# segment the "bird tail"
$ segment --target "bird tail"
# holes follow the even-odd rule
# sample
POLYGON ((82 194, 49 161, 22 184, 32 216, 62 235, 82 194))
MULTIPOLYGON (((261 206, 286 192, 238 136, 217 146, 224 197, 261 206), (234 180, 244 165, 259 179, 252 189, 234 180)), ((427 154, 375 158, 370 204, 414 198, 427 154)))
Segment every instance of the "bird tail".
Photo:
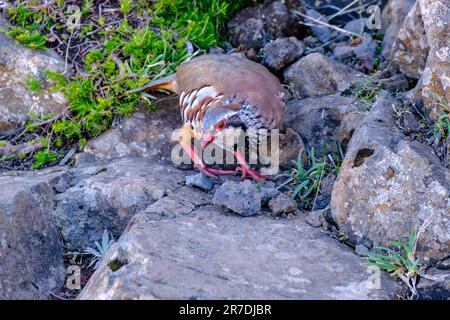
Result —
POLYGON ((178 89, 176 79, 176 74, 172 74, 157 80, 150 82, 150 83, 138 88, 131 90, 127 91, 127 93, 133 93, 143 91, 152 91, 160 89, 163 89, 176 93, 178 89))

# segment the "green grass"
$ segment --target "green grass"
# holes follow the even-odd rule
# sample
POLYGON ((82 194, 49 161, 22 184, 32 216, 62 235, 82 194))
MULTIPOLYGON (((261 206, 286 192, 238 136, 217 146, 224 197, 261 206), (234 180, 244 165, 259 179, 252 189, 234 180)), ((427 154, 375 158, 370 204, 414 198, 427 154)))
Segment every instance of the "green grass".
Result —
MULTIPOLYGON (((149 96, 138 93, 126 93, 127 90, 136 88, 165 75, 172 73, 180 63, 212 46, 221 46, 226 40, 225 23, 238 9, 250 2, 244 1, 209 0, 199 1, 177 0, 141 1, 121 0, 118 7, 120 11, 111 16, 98 16, 97 4, 92 1, 84 1, 81 10, 81 19, 82 27, 72 30, 67 29, 67 8, 64 1, 57 1, 49 7, 37 7, 32 4, 36 1, 16 1, 14 5, 7 10, 7 17, 12 25, 8 34, 27 47, 44 50, 55 43, 49 42, 55 32, 67 44, 69 40, 83 48, 91 43, 97 43, 97 48, 88 50, 86 55, 74 56, 82 72, 71 77, 51 71, 45 71, 46 81, 52 90, 64 93, 68 100, 68 116, 55 120, 51 125, 44 128, 30 124, 27 128, 34 128, 37 134, 49 136, 49 150, 54 151, 76 143, 81 147, 89 140, 108 129, 116 117, 130 116, 139 105, 146 105, 151 109, 155 107, 149 96)), ((40 89, 35 80, 30 80, 28 86, 31 92, 40 89)))
POLYGON ((437 120, 434 125, 433 128, 433 135, 436 140, 443 140, 447 139, 450 133, 450 115, 447 113, 443 113, 437 120))
POLYGON ((315 199, 317 198, 323 178, 330 174, 334 174, 337 176, 339 169, 339 165, 334 160, 329 162, 329 158, 325 157, 321 158, 317 158, 315 155, 314 149, 310 149, 307 163, 305 164, 302 157, 303 152, 300 152, 295 163, 295 168, 293 168, 290 174, 283 174, 278 177, 284 176, 289 177, 294 188, 292 194, 292 198, 298 200, 306 208, 314 208, 315 199))
POLYGON ((382 86, 380 82, 373 78, 371 77, 367 79, 361 84, 358 84, 355 89, 354 94, 356 98, 360 100, 366 104, 370 106, 375 102, 378 92, 382 91, 382 86))
POLYGON ((424 233, 429 225, 431 224, 433 217, 431 214, 422 224, 419 228, 413 228, 410 233, 407 239, 399 241, 389 241, 383 246, 377 247, 374 252, 369 252, 365 258, 369 264, 369 266, 376 267, 389 273, 392 277, 401 279, 408 287, 412 293, 411 298, 417 297, 416 283, 419 277, 423 277, 432 280, 436 280, 436 278, 426 275, 420 259, 416 257, 417 246, 420 235, 424 233))
POLYGON ((378 247, 376 252, 369 252, 366 258, 370 265, 377 267, 390 273, 394 277, 399 277, 402 275, 407 275, 410 277, 414 277, 419 274, 420 260, 415 258, 415 250, 417 239, 417 231, 415 227, 411 232, 408 241, 388 241, 385 246, 378 247))
POLYGON ((96 269, 97 269, 104 258, 110 247, 114 242, 114 241, 113 237, 109 235, 108 231, 105 229, 102 236, 101 243, 95 240, 95 244, 96 248, 87 247, 85 250, 85 253, 91 255, 92 257, 90 264, 89 263, 88 268, 92 266, 96 269))
POLYGON ((442 109, 442 113, 439 117, 435 122, 433 128, 433 135, 436 140, 446 140, 450 133, 450 107, 449 103, 445 98, 440 96, 433 92, 432 91, 432 96, 438 108, 442 109))
POLYGON ((39 169, 45 166, 54 162, 58 159, 58 154, 52 151, 41 150, 41 151, 36 152, 34 155, 35 162, 32 164, 32 168, 35 169, 39 169))

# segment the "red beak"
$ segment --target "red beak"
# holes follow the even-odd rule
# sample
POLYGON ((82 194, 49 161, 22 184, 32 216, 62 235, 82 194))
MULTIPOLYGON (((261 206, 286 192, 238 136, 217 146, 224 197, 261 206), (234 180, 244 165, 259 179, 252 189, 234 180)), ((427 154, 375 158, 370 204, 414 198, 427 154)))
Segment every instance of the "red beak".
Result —
POLYGON ((201 146, 202 149, 206 148, 207 146, 215 140, 215 136, 211 135, 211 133, 204 133, 202 137, 201 146))

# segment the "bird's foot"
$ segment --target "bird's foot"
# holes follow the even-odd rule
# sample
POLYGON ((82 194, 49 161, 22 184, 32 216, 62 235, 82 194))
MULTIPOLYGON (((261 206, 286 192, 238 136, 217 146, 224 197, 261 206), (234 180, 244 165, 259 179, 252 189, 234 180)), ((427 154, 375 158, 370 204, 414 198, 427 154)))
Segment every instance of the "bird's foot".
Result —
POLYGON ((223 170, 210 168, 203 164, 198 164, 200 165, 194 165, 194 167, 207 176, 214 179, 217 179, 217 175, 232 175, 236 172, 233 170, 223 170))
POLYGON ((258 182, 263 182, 265 179, 265 177, 259 173, 252 169, 248 166, 244 165, 240 165, 234 170, 237 172, 242 172, 241 179, 243 180, 247 178, 248 176, 252 179, 258 182))

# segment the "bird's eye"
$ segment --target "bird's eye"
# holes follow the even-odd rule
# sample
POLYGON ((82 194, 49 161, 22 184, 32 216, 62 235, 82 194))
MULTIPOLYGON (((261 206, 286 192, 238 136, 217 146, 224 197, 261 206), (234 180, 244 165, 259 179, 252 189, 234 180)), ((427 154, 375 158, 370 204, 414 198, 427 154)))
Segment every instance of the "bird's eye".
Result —
POLYGON ((216 124, 215 128, 216 129, 214 130, 221 131, 226 128, 227 124, 227 121, 226 120, 222 120, 216 124))

